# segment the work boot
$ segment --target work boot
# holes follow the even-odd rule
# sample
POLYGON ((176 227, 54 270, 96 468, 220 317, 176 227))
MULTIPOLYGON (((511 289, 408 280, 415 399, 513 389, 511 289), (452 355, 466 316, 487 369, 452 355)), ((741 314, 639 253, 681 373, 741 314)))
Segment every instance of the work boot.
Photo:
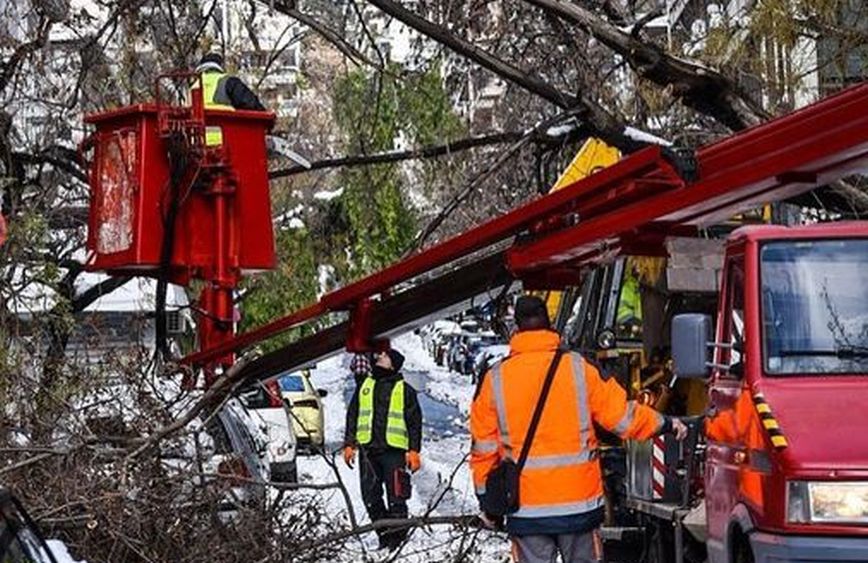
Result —
POLYGON ((390 536, 386 533, 378 532, 378 550, 388 549, 392 550, 390 540, 391 540, 390 536))

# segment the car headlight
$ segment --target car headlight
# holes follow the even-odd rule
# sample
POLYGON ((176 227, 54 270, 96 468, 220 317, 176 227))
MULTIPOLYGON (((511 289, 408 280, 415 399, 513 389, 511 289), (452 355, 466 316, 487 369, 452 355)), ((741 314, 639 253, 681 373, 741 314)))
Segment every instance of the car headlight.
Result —
POLYGON ((787 520, 792 523, 839 523, 868 524, 868 482, 818 482, 794 481, 788 483, 787 508, 787 520))

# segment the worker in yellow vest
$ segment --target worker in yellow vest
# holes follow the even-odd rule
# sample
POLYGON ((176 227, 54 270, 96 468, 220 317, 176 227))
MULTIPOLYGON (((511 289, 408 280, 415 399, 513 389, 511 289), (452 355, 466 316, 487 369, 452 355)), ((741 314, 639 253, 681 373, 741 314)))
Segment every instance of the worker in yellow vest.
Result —
MULTIPOLYGON (((207 53, 201 60, 195 71, 201 76, 203 92, 203 105, 206 110, 219 110, 228 111, 241 110, 266 111, 266 109, 254 92, 238 77, 227 74, 225 70, 223 57, 218 53, 207 53)), ((206 126, 206 146, 222 145, 222 132, 220 128, 215 126, 206 126)))
MULTIPOLYGON (((371 522, 386 518, 407 518, 406 501, 409 497, 409 479, 405 467, 414 473, 421 467, 420 451, 421 447, 422 415, 415 390, 404 381, 400 371, 404 361, 403 355, 395 349, 377 353, 370 373, 356 389, 348 407, 345 434, 344 461, 352 468, 358 450, 361 493, 371 522), (384 484, 389 508, 383 502, 384 484)), ((407 534, 407 529, 377 530, 381 548, 396 549, 402 544, 407 534)))

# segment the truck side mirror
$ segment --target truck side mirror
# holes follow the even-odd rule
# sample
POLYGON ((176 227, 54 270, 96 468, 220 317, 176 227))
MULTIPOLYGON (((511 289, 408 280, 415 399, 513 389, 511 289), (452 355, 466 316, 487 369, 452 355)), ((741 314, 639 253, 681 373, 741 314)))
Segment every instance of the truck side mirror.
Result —
POLYGON ((682 314, 674 317, 672 323, 671 335, 672 353, 675 375, 681 378, 691 378, 706 379, 710 376, 709 357, 709 344, 711 340, 711 319, 708 315, 698 314, 682 314))

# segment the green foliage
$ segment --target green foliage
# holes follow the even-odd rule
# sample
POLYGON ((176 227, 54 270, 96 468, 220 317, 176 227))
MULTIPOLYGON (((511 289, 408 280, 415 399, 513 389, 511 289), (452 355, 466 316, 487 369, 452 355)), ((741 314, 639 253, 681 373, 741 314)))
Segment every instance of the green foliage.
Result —
MULTIPOLYGON (((421 165, 412 184, 402 164, 382 164, 342 170, 334 176, 335 184, 320 186, 316 189, 343 189, 341 197, 325 202, 301 199, 287 186, 273 189, 274 208, 288 210, 302 208, 299 217, 305 224, 305 228, 277 230, 278 269, 246 281, 247 292, 243 305, 244 313, 241 330, 248 330, 314 302, 319 288, 318 265, 331 265, 341 280, 366 274, 394 262, 410 247, 416 233, 416 214, 407 192, 425 185, 425 176, 436 175, 437 163, 421 165)), ((399 67, 392 65, 386 73, 375 74, 358 69, 337 80, 333 93, 334 116, 343 137, 343 152, 349 155, 373 154, 393 150, 400 138, 412 147, 445 142, 465 134, 463 125, 453 113, 437 65, 424 73, 404 75, 399 67)), ((314 327, 302 327, 266 342, 265 349, 272 349, 293 340, 314 327)))
MULTIPOLYGON (((242 331, 265 324, 315 301, 317 289, 317 262, 312 247, 310 234, 306 228, 278 230, 275 241, 278 253, 278 269, 245 281, 246 295, 243 302, 244 313, 241 324, 242 331)), ((297 331, 290 331, 268 341, 262 348, 266 351, 273 349, 292 341, 298 335, 297 331)))
MULTIPOLYGON (((346 153, 353 155, 378 153, 395 149, 397 139, 402 138, 417 146, 446 142, 463 134, 463 125, 452 112, 448 97, 443 87, 439 67, 435 65, 426 72, 400 77, 400 68, 392 64, 386 73, 370 74, 361 69, 355 70, 337 82, 333 101, 336 120, 343 133, 346 153)), ((343 170, 339 175, 339 184, 344 190, 340 203, 346 218, 352 259, 348 273, 353 277, 389 265, 410 247, 416 231, 416 214, 409 201, 408 191, 421 188, 408 183, 398 164, 385 164, 356 169, 343 170)))

